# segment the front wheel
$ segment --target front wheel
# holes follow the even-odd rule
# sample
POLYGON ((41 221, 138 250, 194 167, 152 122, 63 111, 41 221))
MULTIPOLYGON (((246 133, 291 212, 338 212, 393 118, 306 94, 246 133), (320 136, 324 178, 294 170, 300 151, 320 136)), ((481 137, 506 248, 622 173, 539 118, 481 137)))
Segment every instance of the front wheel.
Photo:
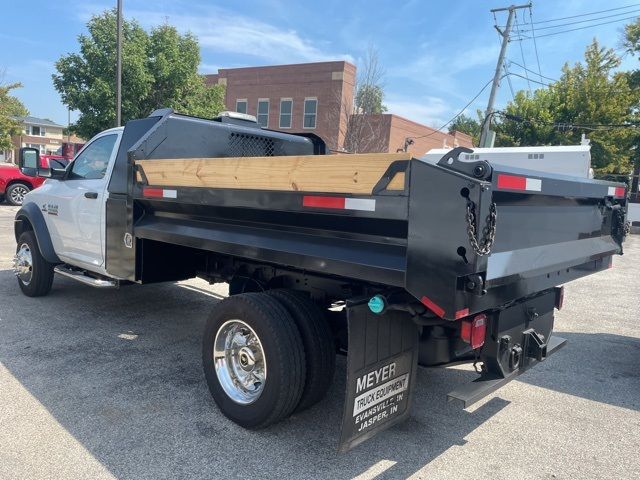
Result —
POLYGON ((206 380, 214 400, 224 415, 241 426, 252 429, 263 428, 284 419, 292 413, 298 404, 305 384, 306 365, 302 341, 297 326, 289 313, 277 300, 263 293, 243 293, 223 300, 215 307, 206 324, 203 341, 203 364, 206 380))
POLYGON ((15 206, 21 206, 23 203, 25 195, 30 192, 30 187, 23 183, 12 183, 6 190, 6 198, 8 203, 15 206))
POLYGON ((32 297, 43 296, 49 293, 51 289, 54 275, 54 265, 46 261, 40 252, 36 237, 33 231, 25 231, 20 236, 18 240, 16 252, 14 259, 14 272, 18 280, 19 287, 25 295, 32 297))

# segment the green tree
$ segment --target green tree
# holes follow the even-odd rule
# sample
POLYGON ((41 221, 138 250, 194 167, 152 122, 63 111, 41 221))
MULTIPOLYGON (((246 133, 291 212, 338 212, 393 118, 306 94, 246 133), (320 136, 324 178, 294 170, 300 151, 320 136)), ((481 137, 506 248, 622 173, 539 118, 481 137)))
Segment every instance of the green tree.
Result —
POLYGON ((11 83, 13 84, 0 85, 0 151, 9 150, 13 148, 11 140, 11 136, 20 134, 22 128, 21 124, 12 118, 15 116, 27 116, 29 112, 20 100, 10 94, 11 91, 22 86, 20 83, 11 83))
POLYGON ((378 114, 386 112, 387 108, 383 103, 384 92, 380 85, 372 84, 364 84, 359 86, 356 93, 355 103, 357 112, 363 114, 378 114))
POLYGON ((620 59, 613 50, 601 47, 595 39, 586 49, 584 63, 580 62, 571 67, 567 64, 562 68, 562 77, 547 88, 540 89, 529 95, 522 91, 518 92, 513 101, 508 104, 505 110, 508 116, 496 125, 497 144, 501 146, 525 145, 554 145, 579 143, 582 133, 587 133, 592 145, 591 153, 593 168, 602 173, 628 173, 631 165, 633 133, 629 128, 597 127, 593 125, 615 125, 629 123, 633 118, 637 95, 631 87, 626 73, 615 71, 620 64, 620 59))
POLYGON ((478 145, 480 135, 481 131, 481 125, 479 121, 471 117, 464 114, 461 114, 450 124, 449 129, 449 133, 452 134, 456 131, 461 132, 467 134, 472 137, 474 145, 478 145))
MULTIPOLYGON (((171 25, 164 25, 154 28, 148 33, 134 20, 124 20, 123 26, 122 69, 122 121, 148 116, 155 109, 165 107, 173 108, 181 113, 209 117, 216 116, 223 107, 224 86, 205 86, 203 77, 196 72, 201 59, 197 40, 192 34, 181 35, 171 25)), ((113 126, 115 121, 116 10, 108 10, 90 20, 87 25, 88 33, 78 36, 80 51, 62 56, 56 63, 57 73, 53 75, 54 85, 69 108, 80 111, 79 119, 73 126, 73 130, 82 137, 89 138, 100 131, 113 126)))
MULTIPOLYGON (((640 55, 640 17, 636 21, 625 26, 624 37, 623 41, 627 51, 637 59, 640 55)), ((637 194, 639 190, 640 176, 640 133, 635 133, 633 140, 633 175, 631 191, 637 194)), ((640 69, 636 69, 628 72, 627 77, 629 84, 636 92, 640 92, 640 69)), ((640 110, 640 106, 637 101, 633 108, 637 115, 640 110)), ((640 96, 639 94, 636 101, 640 96)))

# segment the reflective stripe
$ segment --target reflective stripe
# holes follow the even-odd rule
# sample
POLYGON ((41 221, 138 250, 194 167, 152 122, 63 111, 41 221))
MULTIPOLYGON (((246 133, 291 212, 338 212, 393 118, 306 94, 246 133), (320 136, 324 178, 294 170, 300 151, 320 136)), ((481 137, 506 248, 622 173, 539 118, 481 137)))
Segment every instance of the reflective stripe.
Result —
POLYGON ((376 201, 375 199, 347 198, 343 197, 319 196, 309 196, 305 195, 303 198, 303 207, 321 208, 340 209, 367 211, 375 211, 376 201))
POLYGON ((527 176, 526 181, 526 190, 533 191, 541 191, 542 189, 542 181, 541 179, 529 178, 527 176))
POLYGON ((608 187, 608 196, 620 197, 624 197, 625 195, 625 188, 623 187, 608 187))
POLYGON ((503 174, 498 174, 497 188, 501 189, 505 189, 527 191, 542 191, 542 181, 541 179, 519 176, 503 174))
POLYGON ((434 313, 438 316, 442 318, 444 317, 445 312, 443 308, 442 308, 426 296, 421 297, 421 302, 434 313))
POLYGON ((369 211, 375 211, 376 202, 375 199, 365 199, 349 198, 345 198, 345 208, 347 209, 369 211))
POLYGON ((143 197, 166 198, 177 198, 177 190, 170 190, 166 189, 156 188, 145 187, 143 190, 143 197))

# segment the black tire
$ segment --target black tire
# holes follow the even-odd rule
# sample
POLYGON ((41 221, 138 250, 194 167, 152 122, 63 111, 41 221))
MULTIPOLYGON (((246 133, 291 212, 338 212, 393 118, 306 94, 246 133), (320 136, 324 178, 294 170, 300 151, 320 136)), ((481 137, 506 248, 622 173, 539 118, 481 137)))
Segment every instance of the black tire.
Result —
POLYGON ((224 415, 242 427, 253 429, 264 428, 289 416, 294 410, 299 402, 304 387, 306 370, 304 352, 301 338, 295 323, 285 308, 271 296, 261 293, 244 293, 226 299, 217 304, 207 321, 204 333, 202 354, 205 377, 214 400, 224 415), (261 394, 253 403, 245 404, 237 403, 226 393, 219 380, 216 372, 213 354, 216 335, 226 321, 239 319, 253 329, 260 341, 264 354, 267 372, 261 394))
POLYGON ((300 412, 314 405, 322 399, 330 387, 334 377, 336 352, 332 332, 321 310, 312 300, 302 293, 291 290, 279 289, 266 292, 283 304, 295 321, 301 336, 304 349, 307 370, 305 384, 300 401, 295 411, 300 412))
POLYGON ((19 287, 26 296, 35 297, 47 295, 50 291, 52 286, 54 274, 54 265, 46 261, 40 252, 39 247, 34 232, 29 230, 22 233, 18 240, 16 251, 18 253, 24 245, 27 247, 31 255, 31 276, 30 281, 26 282, 19 276, 17 276, 19 287))
POLYGON ((22 194, 22 193, 18 196, 21 198, 32 189, 30 186, 21 182, 17 182, 10 185, 5 191, 7 203, 14 206, 22 206, 23 201, 18 199, 16 194, 20 188, 20 192, 26 189, 26 193, 22 194))

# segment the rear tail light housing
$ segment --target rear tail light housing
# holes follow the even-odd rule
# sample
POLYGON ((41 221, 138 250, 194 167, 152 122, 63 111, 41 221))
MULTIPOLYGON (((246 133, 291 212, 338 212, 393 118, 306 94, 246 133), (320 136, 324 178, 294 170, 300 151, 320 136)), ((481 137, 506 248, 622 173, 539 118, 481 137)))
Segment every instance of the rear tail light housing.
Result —
POLYGON ((562 287, 556 287, 555 290, 555 305, 556 309, 561 310, 563 306, 564 296, 564 286, 560 286, 562 287))
POLYGON ((469 344, 473 349, 477 349, 483 346, 484 344, 488 319, 486 314, 479 314, 471 319, 466 319, 461 322, 461 336, 462 340, 469 344))

